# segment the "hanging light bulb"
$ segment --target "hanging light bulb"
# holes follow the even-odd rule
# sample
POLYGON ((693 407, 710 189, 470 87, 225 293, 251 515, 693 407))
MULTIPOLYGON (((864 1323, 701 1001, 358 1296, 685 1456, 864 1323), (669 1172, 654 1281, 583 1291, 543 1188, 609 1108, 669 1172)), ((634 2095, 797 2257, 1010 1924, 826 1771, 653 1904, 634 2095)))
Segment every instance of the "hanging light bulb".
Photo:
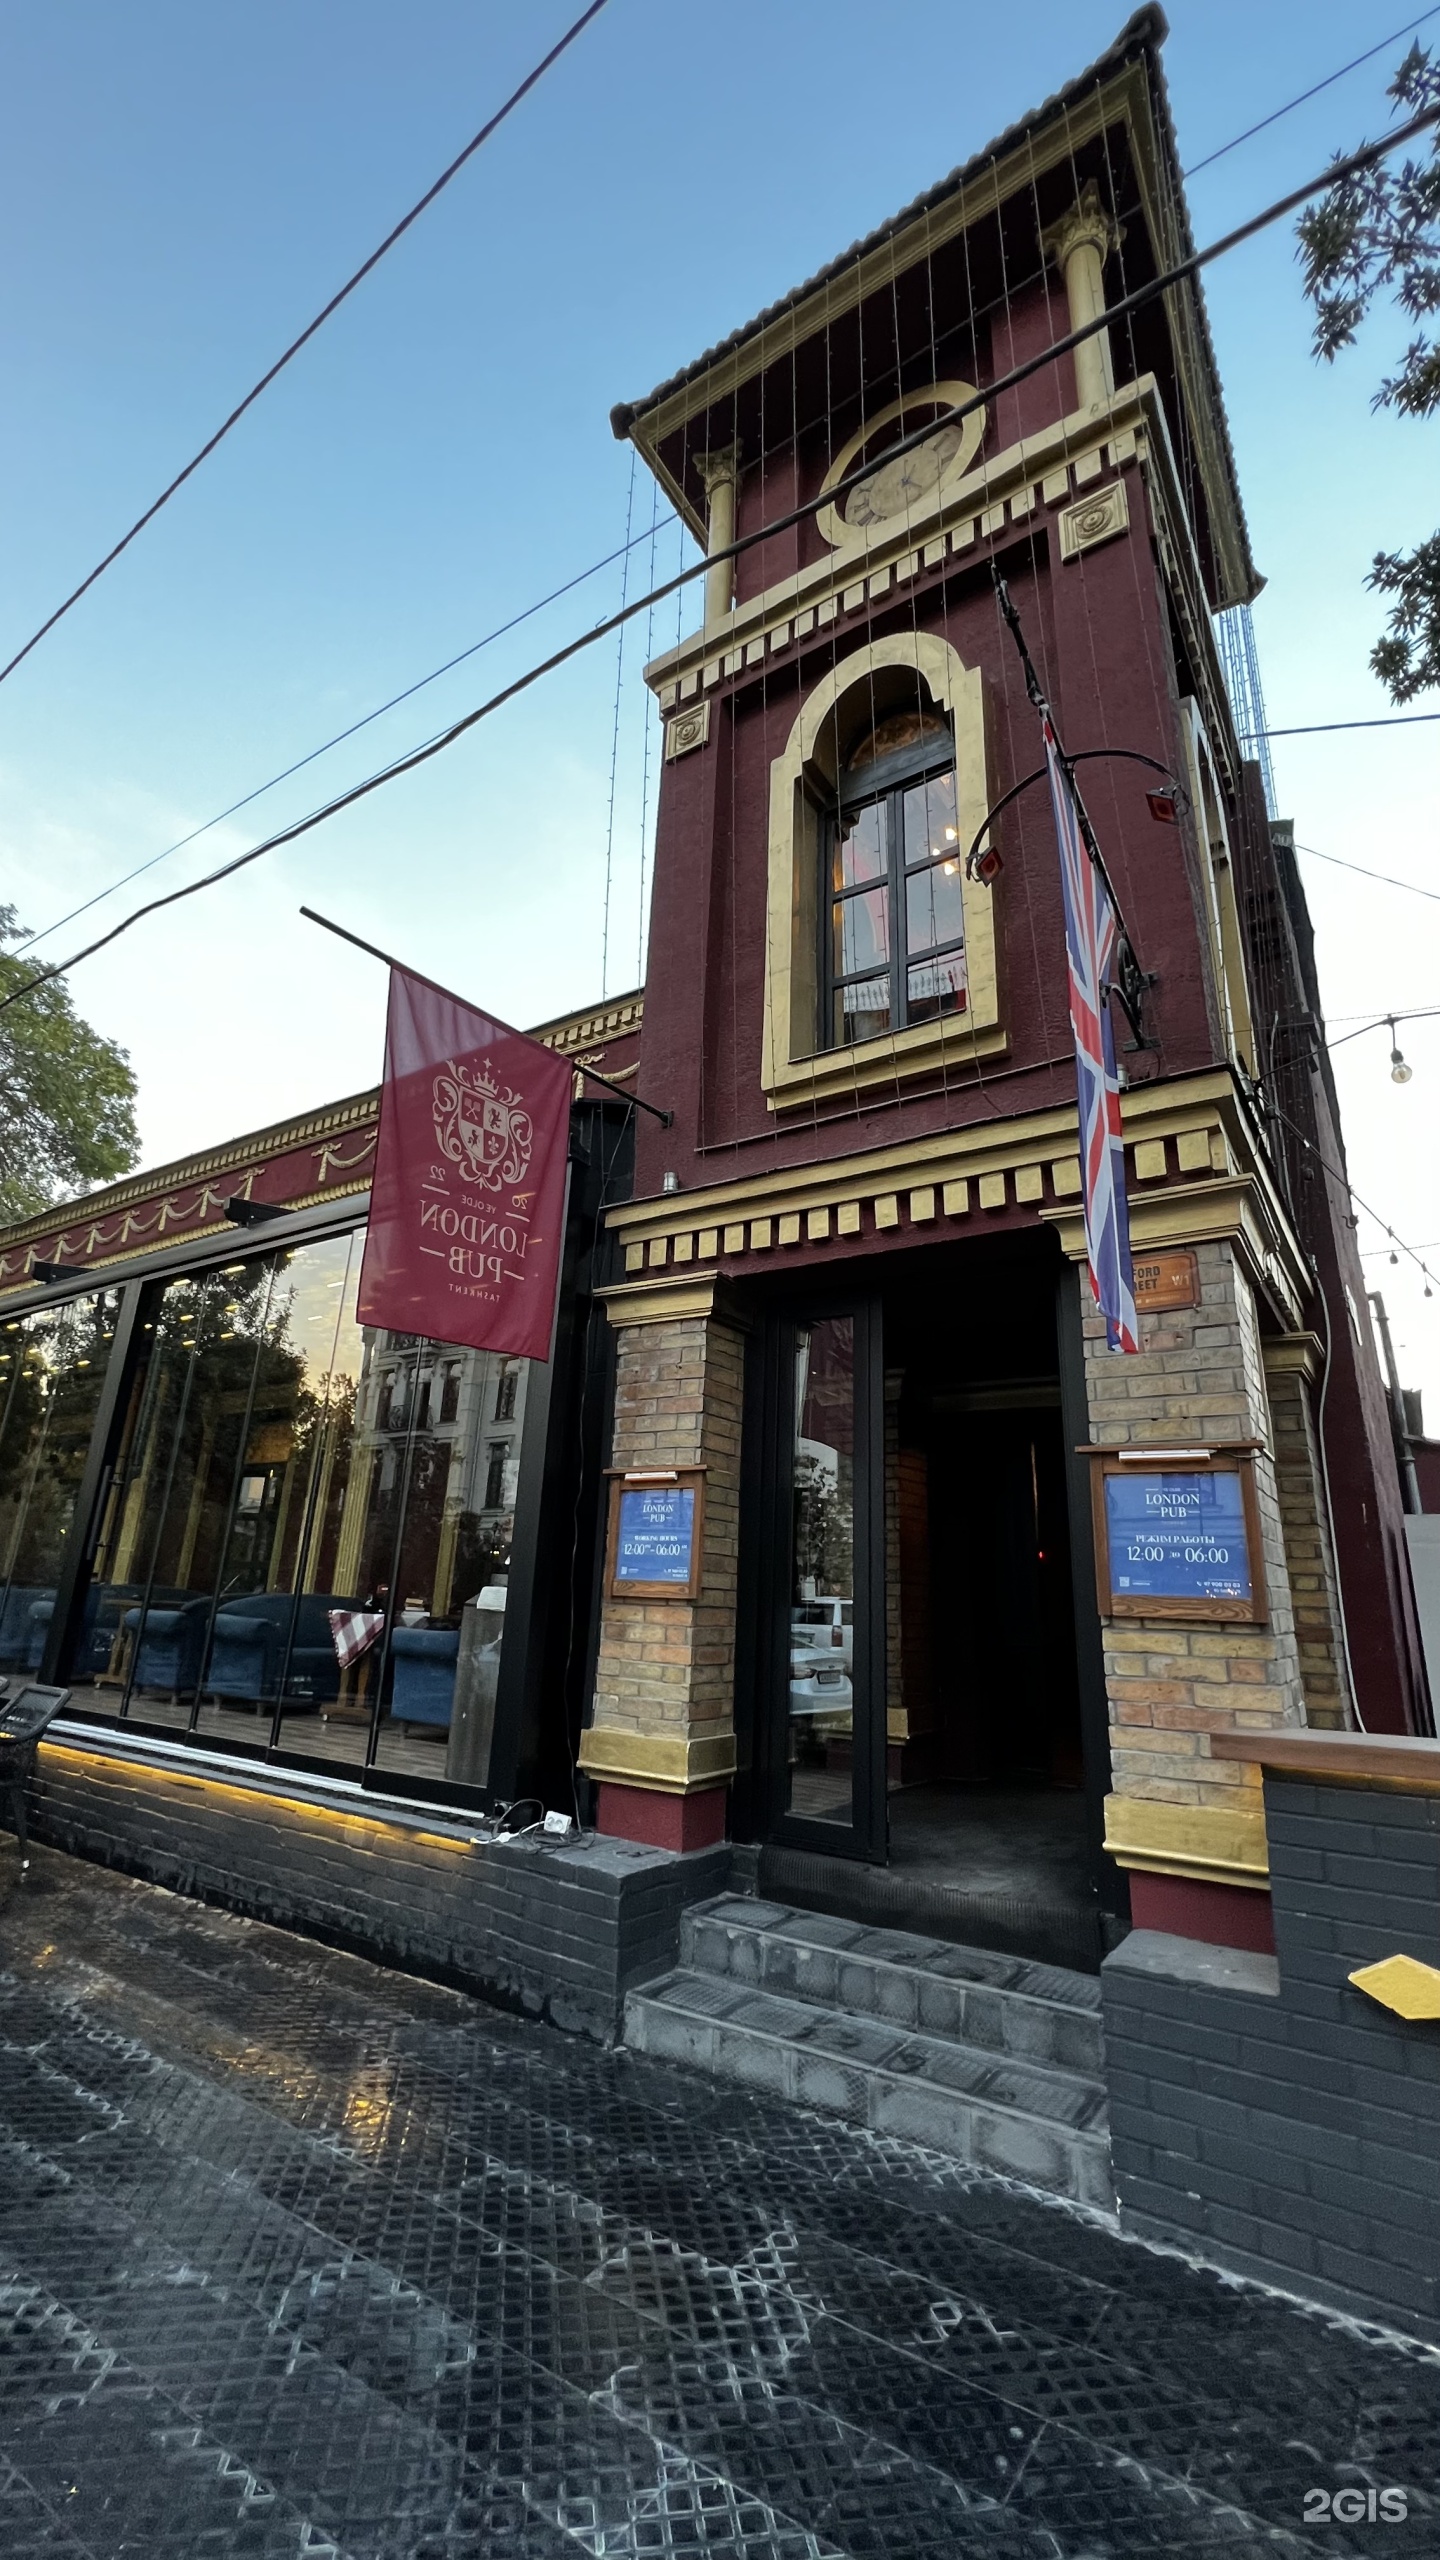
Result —
POLYGON ((1413 1069, 1405 1059, 1398 1047, 1395 1018, 1387 1018, 1392 1034, 1392 1042, 1391 1061, 1391 1080, 1398 1085, 1404 1085, 1412 1079, 1413 1069))

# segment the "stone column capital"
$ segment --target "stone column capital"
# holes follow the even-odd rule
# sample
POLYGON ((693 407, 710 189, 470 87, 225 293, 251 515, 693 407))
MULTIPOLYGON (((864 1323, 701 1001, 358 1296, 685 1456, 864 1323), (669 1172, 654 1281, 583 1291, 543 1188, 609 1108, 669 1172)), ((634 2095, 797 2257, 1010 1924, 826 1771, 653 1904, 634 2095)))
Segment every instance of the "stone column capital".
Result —
POLYGON ((1126 233, 1102 203, 1096 179, 1087 180, 1077 200, 1059 220, 1041 233, 1041 249, 1053 256, 1063 275, 1075 253, 1082 249, 1093 249, 1102 260, 1120 248, 1126 233))
POLYGON ((736 489, 740 474, 741 444, 737 442, 698 454, 693 459, 708 498, 712 498, 718 488, 736 489))

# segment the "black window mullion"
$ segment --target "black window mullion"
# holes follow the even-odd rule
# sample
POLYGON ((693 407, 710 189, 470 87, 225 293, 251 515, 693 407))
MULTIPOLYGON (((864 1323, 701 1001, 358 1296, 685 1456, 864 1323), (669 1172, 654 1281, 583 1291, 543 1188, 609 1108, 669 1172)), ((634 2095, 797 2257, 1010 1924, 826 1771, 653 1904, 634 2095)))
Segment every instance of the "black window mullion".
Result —
POLYGON ((889 792, 887 812, 887 855, 890 907, 891 1027, 895 1033, 908 1027, 908 964, 905 898, 906 868, 904 854, 903 802, 908 780, 889 792))

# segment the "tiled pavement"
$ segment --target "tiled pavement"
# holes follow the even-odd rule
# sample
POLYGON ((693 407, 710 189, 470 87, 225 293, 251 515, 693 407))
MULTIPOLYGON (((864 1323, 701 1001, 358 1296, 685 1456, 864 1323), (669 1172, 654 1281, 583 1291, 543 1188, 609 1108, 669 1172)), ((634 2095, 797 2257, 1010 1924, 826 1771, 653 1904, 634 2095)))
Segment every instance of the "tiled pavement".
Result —
POLYGON ((1160 2554, 1440 2553, 1440 2358, 1377 2343, 1171 2260, 925 2154, 632 2055, 608 2055, 449 1994, 41 1851, 23 1888, 9 1840, 0 1841, 0 2552, 5 2560, 462 2560, 729 2560, 1150 2559, 1160 2554), (1303 2527, 1307 2490, 1405 2488, 1407 2522, 1303 2527))

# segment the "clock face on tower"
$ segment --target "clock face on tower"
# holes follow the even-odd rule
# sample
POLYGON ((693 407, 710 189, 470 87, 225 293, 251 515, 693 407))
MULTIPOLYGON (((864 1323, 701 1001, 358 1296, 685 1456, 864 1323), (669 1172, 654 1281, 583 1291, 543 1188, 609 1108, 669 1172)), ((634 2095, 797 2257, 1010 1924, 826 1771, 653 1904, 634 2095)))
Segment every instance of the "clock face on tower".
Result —
POLYGON ((874 466, 839 501, 822 509, 816 521, 825 540, 838 550, 906 530, 907 524, 928 519, 969 468, 984 436, 985 413, 977 408, 958 421, 944 414, 976 398, 974 385, 958 381, 937 382, 889 403, 867 419, 838 452, 825 478, 827 490, 852 476, 874 453, 874 466), (915 446, 887 461, 885 449, 937 417, 942 421, 915 446))
POLYGON ((949 468, 962 448, 969 420, 945 424, 923 442, 888 464, 884 464, 852 490, 844 502, 845 523, 856 526, 883 524, 936 498, 949 468))

